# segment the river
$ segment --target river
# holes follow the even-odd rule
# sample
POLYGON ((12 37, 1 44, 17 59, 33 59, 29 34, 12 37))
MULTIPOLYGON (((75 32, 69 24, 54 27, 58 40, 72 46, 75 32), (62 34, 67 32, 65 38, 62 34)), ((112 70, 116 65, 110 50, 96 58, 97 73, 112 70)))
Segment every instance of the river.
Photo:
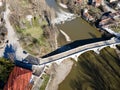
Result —
POLYGON ((64 8, 64 10, 57 5, 60 5, 56 3, 55 0, 46 0, 46 2, 51 9, 55 9, 54 10, 56 13, 56 18, 52 20, 52 23, 57 24, 58 27, 60 31, 59 37, 58 38, 58 42, 60 46, 64 45, 73 41, 78 40, 88 39, 95 38, 99 38, 101 37, 101 33, 95 28, 92 26, 87 22, 80 17, 79 17, 75 19, 73 19, 75 15, 69 12, 67 12, 64 8), (64 24, 61 24, 61 22, 64 22, 64 24), (74 20, 69 20, 72 19, 74 20))
POLYGON ((82 19, 82 18, 79 17, 71 21, 68 21, 63 24, 61 24, 57 25, 59 29, 66 33, 67 37, 67 38, 64 37, 66 37, 63 33, 64 36, 60 35, 58 38, 59 43, 62 45, 64 45, 65 44, 65 39, 66 39, 69 37, 70 40, 66 40, 67 41, 69 42, 66 42, 67 43, 72 42, 78 40, 90 39, 95 38, 100 38, 101 37, 101 33, 94 27, 89 24, 89 23, 82 19))

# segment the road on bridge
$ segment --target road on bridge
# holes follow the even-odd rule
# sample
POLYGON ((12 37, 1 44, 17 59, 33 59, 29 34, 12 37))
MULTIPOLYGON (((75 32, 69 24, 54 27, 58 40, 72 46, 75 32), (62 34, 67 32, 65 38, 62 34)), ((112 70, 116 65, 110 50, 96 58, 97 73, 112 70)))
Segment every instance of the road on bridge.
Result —
POLYGON ((93 49, 94 51, 94 48, 98 48, 104 46, 109 46, 113 44, 120 44, 120 41, 114 38, 112 38, 112 39, 104 41, 102 41, 94 43, 84 45, 70 50, 66 51, 62 53, 51 56, 46 58, 42 58, 40 61, 40 65, 45 64, 47 64, 61 59, 65 59, 67 56, 69 58, 71 55, 85 51, 91 49, 89 50, 93 49))

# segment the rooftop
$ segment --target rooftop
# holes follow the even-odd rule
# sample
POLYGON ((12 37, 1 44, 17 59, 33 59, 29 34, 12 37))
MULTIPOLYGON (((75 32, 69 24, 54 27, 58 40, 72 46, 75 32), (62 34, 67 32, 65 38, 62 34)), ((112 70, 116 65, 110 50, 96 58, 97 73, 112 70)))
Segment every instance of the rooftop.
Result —
POLYGON ((0 7, 3 6, 3 0, 0 0, 0 7))
POLYGON ((4 90, 29 90, 31 89, 26 89, 29 85, 30 79, 32 75, 32 72, 29 70, 25 69, 15 66, 9 77, 8 81, 4 88, 4 90))

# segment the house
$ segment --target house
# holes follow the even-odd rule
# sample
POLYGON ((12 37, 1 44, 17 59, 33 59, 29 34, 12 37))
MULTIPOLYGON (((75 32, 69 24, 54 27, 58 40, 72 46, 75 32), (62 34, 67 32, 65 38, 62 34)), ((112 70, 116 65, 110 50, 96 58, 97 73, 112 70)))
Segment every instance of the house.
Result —
POLYGON ((101 1, 103 0, 95 0, 95 6, 98 7, 101 5, 101 1))
POLYGON ((120 9, 120 0, 117 5, 117 8, 120 9))
POLYGON ((101 4, 102 0, 88 0, 88 3, 95 6, 95 7, 99 7, 101 4))
POLYGON ((110 3, 117 1, 118 0, 109 0, 110 3))
POLYGON ((116 20, 119 19, 120 19, 120 11, 116 11, 118 12, 110 13, 109 16, 110 17, 116 20))
POLYGON ((9 77, 8 81, 3 90, 31 90, 29 88, 31 76, 32 76, 32 71, 25 69, 15 66, 9 77))
POLYGON ((31 22, 31 21, 33 17, 32 15, 27 15, 26 17, 27 21, 31 22))
POLYGON ((83 12, 83 16, 86 20, 91 21, 94 19, 88 12, 88 9, 86 7, 83 12))
POLYGON ((100 22, 99 21, 99 26, 111 25, 110 24, 112 23, 113 25, 115 21, 116 22, 120 20, 120 11, 116 11, 118 12, 110 13, 108 13, 110 14, 106 16, 104 15, 103 15, 100 22))
POLYGON ((106 18, 102 20, 99 22, 99 26, 103 26, 108 25, 113 22, 113 19, 108 17, 109 18, 106 18))
POLYGON ((3 5, 3 0, 0 0, 0 7, 4 6, 3 5))
MULTIPOLYGON (((28 55, 25 59, 26 63, 29 63, 33 65, 37 65, 40 64, 40 60, 37 58, 30 55, 28 55)), ((24 63, 24 60, 23 61, 24 63)))

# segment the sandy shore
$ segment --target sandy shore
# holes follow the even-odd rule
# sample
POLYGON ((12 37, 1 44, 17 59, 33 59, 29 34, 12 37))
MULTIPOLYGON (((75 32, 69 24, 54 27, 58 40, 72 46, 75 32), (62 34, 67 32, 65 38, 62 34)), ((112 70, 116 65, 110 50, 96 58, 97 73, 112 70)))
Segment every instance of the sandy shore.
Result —
POLYGON ((69 36, 62 30, 59 31, 65 36, 66 41, 70 42, 71 40, 69 36))
POLYGON ((58 89, 58 85, 62 82, 69 73, 71 70, 73 63, 73 61, 69 59, 62 61, 60 65, 54 64, 55 65, 51 65, 53 66, 52 69, 53 69, 51 73, 51 77, 46 88, 46 90, 57 90, 58 89))

